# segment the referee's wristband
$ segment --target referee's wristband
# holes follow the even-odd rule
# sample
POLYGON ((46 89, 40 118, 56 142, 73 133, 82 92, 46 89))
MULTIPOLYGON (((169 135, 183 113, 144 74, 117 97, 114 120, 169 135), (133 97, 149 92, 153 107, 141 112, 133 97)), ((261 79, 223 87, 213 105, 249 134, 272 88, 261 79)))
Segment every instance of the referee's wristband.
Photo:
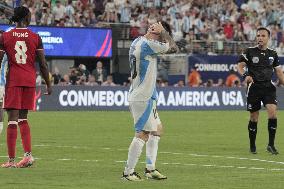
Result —
POLYGON ((242 76, 243 80, 244 79, 248 76, 249 76, 248 72, 245 72, 242 76))

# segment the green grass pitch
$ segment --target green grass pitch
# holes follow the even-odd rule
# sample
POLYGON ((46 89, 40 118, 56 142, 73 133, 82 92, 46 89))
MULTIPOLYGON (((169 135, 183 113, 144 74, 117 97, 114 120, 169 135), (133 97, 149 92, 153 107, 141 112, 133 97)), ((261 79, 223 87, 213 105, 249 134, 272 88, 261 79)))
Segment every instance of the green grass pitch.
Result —
MULTIPOLYGON (((26 169, 0 169, 0 189, 76 189, 127 189, 131 188, 140 189, 152 188, 157 189, 246 189, 250 188, 257 189, 284 189, 284 115, 282 110, 278 114, 278 128, 276 144, 280 154, 276 156, 268 154, 265 150, 267 142, 267 116, 265 111, 261 112, 258 128, 257 145, 258 155, 248 154, 247 123, 249 116, 247 111, 160 111, 159 115, 164 125, 164 134, 160 142, 157 167, 161 172, 168 176, 168 180, 160 181, 145 180, 138 183, 127 182, 120 179, 127 156, 128 147, 132 139, 134 131, 132 126, 133 122, 129 112, 97 112, 32 112, 29 117, 32 132, 33 154, 37 159, 34 167, 26 169)), ((0 136, 0 159, 2 163, 6 160, 6 135, 4 131, 0 136)), ((138 165, 136 171, 142 174, 145 166, 145 148, 138 165)), ((18 158, 23 155, 19 134, 18 133, 17 154, 18 158)))

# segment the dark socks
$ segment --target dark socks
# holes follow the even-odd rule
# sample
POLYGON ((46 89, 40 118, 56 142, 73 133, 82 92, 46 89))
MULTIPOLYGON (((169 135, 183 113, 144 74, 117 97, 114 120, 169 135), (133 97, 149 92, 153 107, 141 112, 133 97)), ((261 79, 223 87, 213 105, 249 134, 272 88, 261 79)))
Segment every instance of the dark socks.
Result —
POLYGON ((269 140, 269 144, 267 145, 271 146, 274 146, 275 134, 276 134, 277 124, 277 119, 268 119, 268 126, 269 140))
POLYGON ((248 128, 250 142, 250 146, 251 148, 255 148, 257 146, 255 145, 257 130, 257 122, 255 122, 249 121, 248 128))

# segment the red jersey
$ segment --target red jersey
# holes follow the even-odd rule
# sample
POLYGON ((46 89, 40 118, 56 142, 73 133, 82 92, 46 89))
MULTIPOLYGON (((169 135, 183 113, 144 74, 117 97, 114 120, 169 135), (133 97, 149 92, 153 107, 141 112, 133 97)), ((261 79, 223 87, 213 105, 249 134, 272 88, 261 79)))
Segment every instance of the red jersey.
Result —
POLYGON ((6 52, 8 59, 8 70, 6 83, 6 87, 22 86, 29 87, 35 87, 36 83, 36 64, 35 66, 36 52, 38 50, 43 50, 43 47, 41 39, 39 35, 26 28, 15 28, 7 32, 4 32, 0 38, 0 48, 6 52))

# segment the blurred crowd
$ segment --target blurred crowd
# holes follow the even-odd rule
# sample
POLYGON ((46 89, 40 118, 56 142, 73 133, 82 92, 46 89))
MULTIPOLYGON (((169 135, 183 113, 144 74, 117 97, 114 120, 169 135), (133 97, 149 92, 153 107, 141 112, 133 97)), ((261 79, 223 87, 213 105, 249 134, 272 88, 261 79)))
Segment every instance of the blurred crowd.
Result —
MULTIPOLYGON (((149 25, 157 21, 163 20, 169 23, 172 29, 173 37, 178 44, 182 52, 202 53, 215 54, 225 54, 240 53, 244 47, 243 44, 253 45, 256 34, 256 29, 261 26, 268 27, 271 32, 271 47, 276 49, 279 55, 284 55, 284 0, 178 0, 21 0, 22 4, 28 7, 32 13, 31 25, 43 25, 65 27, 104 27, 110 24, 122 24, 128 27, 126 36, 133 38, 145 34, 149 25)), ((55 85, 89 85, 93 86, 97 85, 116 86, 111 75, 108 75, 99 62, 95 70, 88 71, 83 64, 76 68, 71 68, 70 73, 62 76, 58 73, 53 73, 52 77, 55 85)), ((0 23, 8 23, 11 14, 6 7, 13 7, 13 0, 0 0, 0 23)), ((243 84, 235 76, 231 85, 221 79, 215 83, 211 80, 205 81, 200 80, 197 86, 240 86, 243 84)), ((161 87, 169 85, 167 79, 159 79, 164 77, 165 73, 159 71, 157 83, 161 87)), ((179 81, 173 86, 196 86, 190 83, 190 77, 187 81, 179 81)), ((129 78, 123 85, 126 86, 131 82, 129 78)))
MULTIPOLYGON (((69 68, 69 72, 63 75, 62 76, 60 70, 56 67, 54 68, 54 72, 50 74, 50 78, 52 82, 53 85, 58 85, 62 86, 75 85, 96 86, 121 86, 121 85, 114 83, 114 80, 112 75, 108 75, 107 70, 103 67, 103 63, 99 60, 96 64, 96 68, 90 72, 84 64, 81 64, 77 67, 74 66, 69 68)), ((36 81, 37 85, 41 85, 44 81, 41 76, 39 72, 38 71, 36 81)), ((123 86, 129 86, 130 81, 124 83, 123 86)))
MULTIPOLYGON (((271 31, 271 46, 277 50, 279 54, 284 54, 284 0, 178 0, 79 0, 22 0, 23 4, 28 7, 32 13, 32 25, 47 25, 65 27, 102 27, 109 23, 124 23, 131 26, 129 30, 129 36, 134 37, 145 34, 148 25, 159 20, 163 20, 171 24, 174 39, 179 42, 181 49, 187 52, 204 47, 210 51, 210 47, 214 46, 214 48, 226 54, 231 52, 226 42, 237 41, 254 41, 257 28, 261 26, 268 27, 271 31), (196 40, 205 42, 203 43, 191 43, 196 40)), ((13 0, 1 0, 0 2, 8 6, 12 6, 13 0)), ((2 23, 8 20, 2 10, 0 13, 2 23)))
MULTIPOLYGON (((112 75, 108 75, 107 70, 103 66, 103 62, 99 60, 96 64, 96 68, 90 72, 83 63, 76 67, 70 67, 68 73, 63 75, 62 76, 60 72, 56 66, 54 73, 50 73, 50 77, 53 85, 65 86, 72 85, 97 86, 108 86, 112 87, 117 86, 122 86, 129 87, 132 81, 130 77, 125 81, 121 84, 115 83, 114 79, 112 75)), ((238 73, 231 69, 225 80, 220 78, 215 82, 211 79, 206 80, 208 81, 203 81, 201 74, 197 71, 197 67, 192 67, 189 72, 187 80, 182 79, 171 85, 169 83, 168 79, 162 76, 164 74, 158 74, 157 81, 157 87, 166 87, 170 86, 177 87, 234 87, 242 87, 247 85, 241 82, 241 78, 240 78, 238 73)), ((38 71, 36 81, 38 85, 42 85, 44 81, 38 71)))

